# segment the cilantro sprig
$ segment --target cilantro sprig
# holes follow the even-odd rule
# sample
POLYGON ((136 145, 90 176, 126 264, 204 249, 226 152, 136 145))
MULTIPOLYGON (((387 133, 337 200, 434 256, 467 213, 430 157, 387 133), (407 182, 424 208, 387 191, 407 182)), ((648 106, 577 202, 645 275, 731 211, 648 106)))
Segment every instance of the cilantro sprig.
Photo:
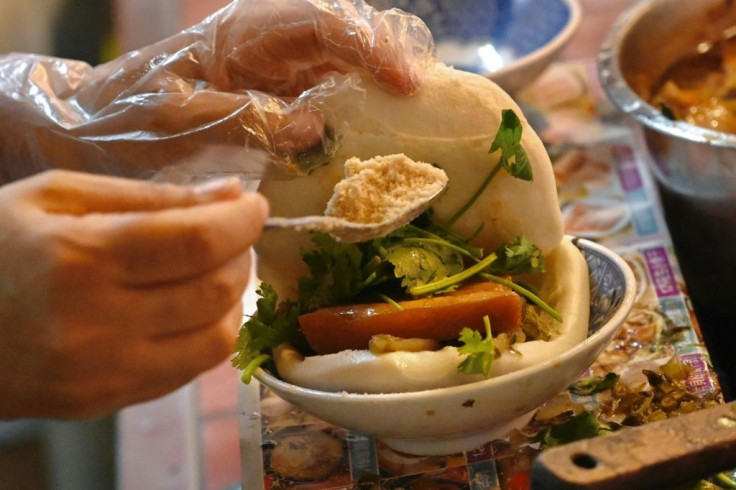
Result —
POLYGON ((533 173, 529 158, 521 143, 522 131, 522 125, 516 113, 510 109, 503 109, 500 126, 489 150, 489 154, 501 151, 499 162, 493 167, 488 175, 467 202, 447 221, 446 226, 450 227, 472 207, 498 173, 503 169, 511 176, 526 181, 533 181, 533 173))
POLYGON ((242 372, 242 379, 244 383, 249 383, 253 374, 263 364, 272 358, 269 354, 272 349, 287 341, 293 342, 301 337, 297 320, 299 313, 298 305, 292 302, 279 302, 277 293, 270 285, 263 283, 257 293, 259 297, 256 303, 256 313, 243 325, 239 331, 236 348, 236 354, 231 363, 242 372))
POLYGON ((463 344, 458 349, 459 354, 466 355, 464 360, 458 365, 458 372, 469 374, 482 374, 486 377, 489 376, 491 367, 495 356, 495 348, 491 328, 489 316, 484 316, 485 339, 481 333, 467 327, 462 328, 459 340, 463 344))
POLYGON ((530 161, 526 152, 521 144, 522 132, 522 126, 518 117, 514 111, 509 109, 504 109, 502 112, 502 120, 499 129, 490 149, 490 153, 500 150, 501 152, 500 163, 509 175, 522 180, 529 181, 533 181, 533 175, 530 161))
POLYGON ((562 316, 530 289, 503 277, 499 274, 511 275, 542 272, 544 268, 544 258, 539 249, 535 246, 524 236, 520 236, 512 245, 503 245, 493 253, 482 259, 477 260, 476 264, 443 279, 410 288, 409 292, 414 296, 423 296, 448 291, 468 279, 476 275, 484 279, 499 283, 508 287, 540 308, 558 322, 562 322, 562 316))

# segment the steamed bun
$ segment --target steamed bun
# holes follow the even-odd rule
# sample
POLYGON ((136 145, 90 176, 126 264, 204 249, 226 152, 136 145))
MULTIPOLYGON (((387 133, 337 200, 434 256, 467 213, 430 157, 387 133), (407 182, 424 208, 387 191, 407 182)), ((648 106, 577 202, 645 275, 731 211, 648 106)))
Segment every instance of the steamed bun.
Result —
MULTIPOLYGON (((499 160, 500 152, 488 153, 499 126, 503 109, 513 109, 523 126, 522 143, 532 165, 534 180, 526 183, 501 171, 471 209, 455 224, 454 229, 462 236, 470 236, 483 224, 483 228, 472 244, 491 250, 524 234, 547 255, 558 245, 563 236, 562 222, 551 163, 542 142, 528 123, 518 105, 497 85, 483 76, 457 70, 438 62, 429 72, 420 90, 413 97, 397 96, 386 92, 367 79, 358 80, 359 90, 337 92, 324 102, 324 113, 335 134, 336 150, 329 164, 313 171, 309 176, 283 181, 274 180, 261 182, 260 191, 271 201, 271 214, 279 216, 298 216, 323 213, 336 185, 344 176, 344 163, 352 157, 367 159, 377 156, 402 153, 414 160, 435 164, 444 170, 449 179, 447 190, 433 208, 440 222, 449 218, 465 203, 499 160)), ((273 286, 283 298, 295 297, 297 280, 308 271, 300 259, 300 248, 310 248, 310 235, 286 230, 265 233, 258 245, 260 278, 273 286)))

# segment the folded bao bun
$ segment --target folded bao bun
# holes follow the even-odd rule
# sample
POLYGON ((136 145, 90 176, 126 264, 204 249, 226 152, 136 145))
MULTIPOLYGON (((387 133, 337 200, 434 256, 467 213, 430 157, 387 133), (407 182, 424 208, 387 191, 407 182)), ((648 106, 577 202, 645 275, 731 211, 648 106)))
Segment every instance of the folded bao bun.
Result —
MULTIPOLYGON (((415 391, 452 386, 482 380, 483 376, 458 373, 456 368, 462 359, 456 347, 447 346, 438 351, 416 352, 394 352, 376 355, 367 350, 352 350, 326 355, 305 357, 287 343, 274 350, 274 356, 279 374, 286 381, 299 386, 328 391, 342 391, 358 393, 385 393, 415 391)), ((537 364, 562 353, 586 338, 588 326, 589 293, 587 264, 576 246, 568 239, 564 239, 547 258, 547 269, 546 273, 524 276, 524 282, 538 288, 539 293, 565 320, 557 326, 558 335, 548 341, 537 340, 514 344, 514 352, 508 351, 493 361, 490 376, 497 376, 537 364)), ((546 321, 553 322, 552 318, 546 317, 546 321)))
MULTIPOLYGON (((523 128, 522 145, 528 154, 534 177, 532 183, 516 179, 502 171, 474 204, 452 228, 461 236, 472 236, 481 224, 486 225, 471 243, 489 252, 524 235, 548 257, 547 272, 529 280, 540 288, 542 297, 563 316, 564 322, 559 327, 560 335, 549 342, 533 341, 513 346, 522 355, 506 353, 494 362, 492 376, 516 370, 558 354, 587 336, 588 310, 588 275, 585 261, 575 246, 563 238, 563 227, 552 166, 543 144, 526 120, 517 104, 500 88, 485 77, 453 69, 438 63, 429 73, 419 92, 410 97, 395 96, 380 89, 369 80, 361 79, 358 83, 360 89, 341 92, 325 100, 324 111, 335 135, 336 151, 329 164, 317 169, 308 176, 285 181, 273 180, 262 182, 260 190, 270 201, 272 215, 297 216, 323 213, 337 183, 344 178, 344 162, 353 157, 368 159, 382 155, 404 154, 413 160, 435 164, 446 172, 449 181, 446 191, 433 207, 439 222, 449 219, 471 196, 498 161, 500 152, 488 153, 500 124, 503 109, 512 109, 520 119, 523 128)), ((337 391, 366 392, 390 392, 413 391, 476 381, 479 377, 456 373, 461 358, 455 348, 447 347, 439 351, 414 353, 400 352, 376 356, 367 351, 346 351, 335 354, 305 358, 285 344, 274 352, 280 376, 287 381, 302 386, 337 391)), ((297 298, 297 280, 309 273, 299 250, 312 247, 310 235, 289 230, 274 230, 263 235, 257 247, 259 277, 274 287, 281 299, 297 298)))
MULTIPOLYGON (((337 147, 330 164, 317 169, 307 177, 284 181, 274 180, 264 181, 259 189, 270 201, 272 215, 291 217, 323 213, 336 185, 344 176, 344 162, 353 156, 364 160, 380 155, 404 154, 413 160, 435 164, 444 170, 450 180, 446 191, 433 208, 440 222, 449 218, 467 201, 499 159, 500 152, 488 153, 499 126, 503 109, 513 109, 523 126, 522 144, 532 163, 534 182, 525 182, 500 172, 471 209, 455 224, 454 229, 462 236, 472 236, 482 222, 486 225, 473 243, 489 251, 515 240, 521 233, 547 254, 562 240, 563 228, 555 180, 549 157, 541 141, 524 117, 520 108, 501 88, 485 77, 454 69, 438 63, 429 73, 418 93, 410 97, 396 96, 386 92, 368 80, 359 80, 361 90, 340 91, 325 100, 324 109, 329 124, 334 130, 337 147)), ((295 297, 297 280, 308 272, 299 255, 300 247, 311 248, 311 239, 308 234, 282 230, 265 233, 259 243, 259 276, 274 287, 282 298, 295 297)))

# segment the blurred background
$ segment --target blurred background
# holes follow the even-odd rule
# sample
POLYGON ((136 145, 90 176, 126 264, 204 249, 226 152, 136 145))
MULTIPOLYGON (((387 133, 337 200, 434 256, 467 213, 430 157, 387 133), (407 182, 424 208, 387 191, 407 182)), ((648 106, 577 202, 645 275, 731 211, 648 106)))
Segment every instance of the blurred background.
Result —
MULTIPOLYGON (((51 55, 85 61, 93 65, 106 61, 117 55, 157 41, 197 22, 226 4, 227 0, 0 0, 0 55, 10 52, 25 52, 51 55)), ((0 422, 0 490, 66 489, 77 490, 115 488, 115 460, 116 416, 105 419, 81 422, 34 420, 0 422)), ((634 0, 580 0, 584 17, 578 33, 562 54, 563 60, 593 57, 612 19, 634 0)))

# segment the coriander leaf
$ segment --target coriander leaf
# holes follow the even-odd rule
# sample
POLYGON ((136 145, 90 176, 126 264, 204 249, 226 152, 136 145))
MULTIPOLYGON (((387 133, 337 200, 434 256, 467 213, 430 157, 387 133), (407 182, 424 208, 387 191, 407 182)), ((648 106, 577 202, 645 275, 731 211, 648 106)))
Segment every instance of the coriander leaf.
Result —
POLYGON ((367 285, 376 280, 380 272, 380 260, 374 258, 367 249, 367 245, 363 244, 345 243, 339 242, 327 234, 317 234, 312 238, 316 248, 302 251, 302 257, 310 270, 310 275, 299 280, 299 292, 302 312, 312 311, 321 307, 338 305, 347 303, 365 289, 367 285))
POLYGON ((592 438, 601 435, 615 431, 613 427, 600 419, 593 413, 589 411, 585 411, 565 422, 550 427, 535 436, 535 441, 540 442, 540 448, 544 450, 549 448, 584 439, 592 438))
POLYGON ((512 275, 541 272, 544 270, 544 258, 541 250, 524 236, 520 236, 510 245, 504 245, 498 248, 496 252, 497 258, 489 267, 489 271, 494 274, 507 274, 512 275))
POLYGON ((615 373, 611 372, 603 376, 593 376, 579 380, 569 387, 569 389, 573 394, 583 396, 591 395, 603 391, 612 387, 619 380, 619 375, 615 373))
POLYGON ((526 152, 521 144, 522 130, 521 121, 512 109, 503 109, 501 116, 501 122, 488 153, 493 153, 501 149, 501 155, 498 163, 494 166, 475 192, 444 225, 450 227, 470 209, 502 168, 513 177, 528 181, 533 181, 533 173, 530 161, 526 152))
POLYGON ((394 273, 396 277, 401 279, 401 286, 407 289, 427 284, 434 281, 440 280, 462 271, 464 267, 462 257, 458 252, 449 247, 434 243, 430 243, 414 240, 405 240, 394 245, 387 247, 385 259, 394 265, 394 273))
POLYGON ((532 168, 528 156, 521 143, 522 131, 522 126, 518 117, 514 111, 509 109, 504 109, 502 112, 502 118, 501 123, 495 138, 491 146, 489 153, 501 150, 500 163, 509 175, 527 181, 533 181, 532 168))
POLYGON ((489 317, 485 316, 484 321, 486 332, 486 336, 484 340, 481 333, 466 327, 462 329, 459 340, 463 345, 458 348, 459 353, 468 355, 458 366, 458 372, 469 374, 482 374, 488 378, 491 366, 495 356, 495 349, 491 329, 489 317))
POLYGON ((257 293, 259 297, 256 303, 256 312, 240 327, 236 347, 236 355, 231 361, 233 366, 243 371, 243 381, 249 383, 253 373, 262 363, 268 360, 271 349, 287 341, 298 339, 301 335, 298 326, 298 320, 299 309, 297 303, 287 302, 278 303, 278 297, 273 287, 263 282, 257 293))
MULTIPOLYGON (((412 231, 416 238, 434 239, 446 246, 451 247, 459 251, 462 255, 479 260, 483 257, 483 248, 472 246, 469 242, 477 233, 470 238, 465 238, 461 237, 446 227, 437 223, 433 218, 431 211, 424 213, 417 219, 405 228, 412 231)), ((478 232, 484 227, 481 224, 478 232)))

